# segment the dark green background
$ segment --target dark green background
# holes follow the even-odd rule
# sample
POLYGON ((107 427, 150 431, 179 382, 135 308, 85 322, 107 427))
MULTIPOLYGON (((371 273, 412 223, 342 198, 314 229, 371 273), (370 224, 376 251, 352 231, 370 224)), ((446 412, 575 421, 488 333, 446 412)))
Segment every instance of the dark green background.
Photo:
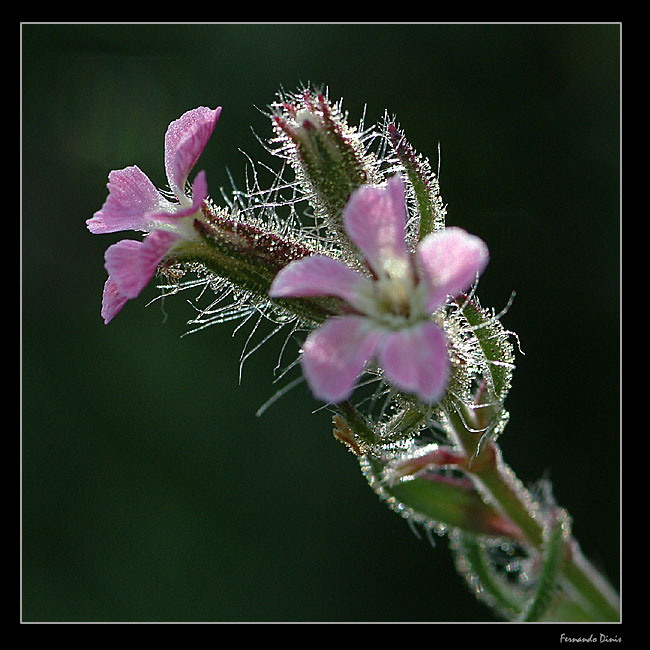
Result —
POLYGON ((508 403, 512 419, 501 439, 506 460, 527 484, 545 475, 553 480, 556 498, 574 517, 574 532, 588 555, 616 582, 619 578, 620 148, 620 25, 59 25, 22 25, 22 620, 31 621, 496 621, 456 574, 444 538, 433 548, 376 499, 360 475, 355 458, 332 438, 330 420, 302 385, 257 419, 254 412, 273 392, 273 371, 281 339, 267 345, 248 362, 238 386, 238 361, 247 333, 226 324, 180 340, 193 311, 182 295, 165 302, 166 320, 151 286, 107 327, 99 317, 105 248, 123 235, 91 236, 83 223, 104 203, 108 171, 137 163, 159 187, 164 187, 163 138, 168 123, 196 105, 223 106, 222 117, 195 171, 205 168, 213 197, 228 183, 227 169, 242 186, 246 161, 239 149, 264 162, 274 163, 252 135, 271 136, 270 126, 259 110, 272 102, 280 85, 290 91, 307 82, 327 85, 357 124, 367 104, 367 123, 394 113, 414 146, 435 164, 441 146, 441 184, 450 225, 460 225, 486 240, 492 256, 478 291, 483 303, 501 309, 514 289, 518 295, 503 324, 519 334, 523 350, 508 403))

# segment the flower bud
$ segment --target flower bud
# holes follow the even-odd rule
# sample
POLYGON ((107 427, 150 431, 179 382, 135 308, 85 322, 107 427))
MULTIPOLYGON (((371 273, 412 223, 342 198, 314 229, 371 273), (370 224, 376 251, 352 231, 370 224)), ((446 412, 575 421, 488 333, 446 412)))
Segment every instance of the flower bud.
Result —
POLYGON ((415 151, 404 135, 394 124, 390 123, 388 127, 388 139, 399 164, 403 167, 405 173, 413 189, 420 217, 419 226, 419 240, 423 239, 427 234, 444 228, 445 224, 446 209, 443 204, 437 177, 432 171, 428 160, 420 155, 416 155, 415 151))
POLYGON ((338 107, 331 104, 323 94, 313 95, 308 89, 301 94, 292 95, 272 106, 274 126, 280 148, 275 151, 276 155, 287 159, 294 170, 300 187, 315 208, 315 218, 322 219, 329 228, 340 234, 342 230, 341 213, 351 192, 361 185, 378 181, 375 158, 367 152, 363 142, 363 135, 348 126, 338 107))

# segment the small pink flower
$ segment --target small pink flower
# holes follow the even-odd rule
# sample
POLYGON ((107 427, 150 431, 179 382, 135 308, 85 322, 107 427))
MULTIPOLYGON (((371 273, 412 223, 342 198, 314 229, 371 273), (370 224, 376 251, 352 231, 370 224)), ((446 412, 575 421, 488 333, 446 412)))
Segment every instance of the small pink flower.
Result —
POLYGON ((404 241, 407 214, 403 179, 395 175, 383 186, 362 186, 351 195, 343 212, 343 223, 349 237, 363 255, 374 277, 370 278, 332 258, 317 255, 294 261, 278 273, 269 291, 271 297, 337 296, 347 302, 352 313, 331 318, 308 336, 303 347, 302 366, 304 374, 315 397, 327 402, 341 402, 351 395, 362 371, 373 358, 377 359, 387 380, 401 390, 414 394, 426 402, 435 402, 443 396, 448 381, 449 361, 445 333, 430 317, 445 301, 448 295, 455 296, 471 286, 488 262, 488 250, 483 241, 459 228, 453 227, 427 235, 418 245, 413 255, 404 241))
POLYGON ((169 125, 165 137, 165 169, 170 189, 176 201, 170 201, 158 191, 149 178, 136 165, 110 172, 108 186, 109 194, 103 206, 85 223, 92 234, 102 234, 128 230, 137 230, 149 233, 143 241, 123 240, 109 247, 106 252, 105 263, 109 276, 104 288, 101 313, 105 323, 110 322, 128 300, 137 297, 153 276, 158 265, 177 243, 198 239, 193 224, 208 193, 205 171, 198 172, 189 195, 186 190, 188 176, 198 160, 214 129, 222 108, 213 109, 200 107, 187 112, 169 125))

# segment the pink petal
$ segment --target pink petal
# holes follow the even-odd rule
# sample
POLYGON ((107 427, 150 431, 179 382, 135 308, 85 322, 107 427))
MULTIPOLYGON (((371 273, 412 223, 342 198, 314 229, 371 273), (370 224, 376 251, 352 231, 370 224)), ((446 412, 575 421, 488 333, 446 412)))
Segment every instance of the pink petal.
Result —
POLYGON ((443 395, 447 385, 449 362, 444 332, 432 322, 428 321, 416 326, 396 331, 389 334, 379 354, 380 363, 389 382, 405 392, 413 393, 425 402, 435 402, 443 395))
POLYGON ((455 296, 469 288, 487 265, 489 258, 489 253, 486 245, 481 239, 458 227, 451 227, 439 232, 428 234, 417 247, 416 258, 421 271, 421 278, 428 283, 430 290, 427 306, 430 313, 445 301, 447 295, 455 296))
POLYGON ((150 229, 155 228, 155 223, 162 223, 173 224, 181 218, 188 216, 197 212, 208 195, 208 191, 206 173, 202 170, 197 175, 194 181, 192 191, 192 204, 186 207, 182 207, 177 204, 169 204, 170 209, 161 211, 156 213, 151 213, 146 215, 150 229))
POLYGON ((192 188, 193 208, 196 212, 208 195, 208 188, 206 174, 202 169, 196 176, 192 188))
POLYGON ((303 348, 302 364, 303 372, 315 397, 326 402, 336 403, 347 399, 353 391, 359 376, 373 355, 383 333, 375 327, 368 319, 358 316, 347 316, 339 318, 331 318, 322 326, 308 336, 303 348))
POLYGON ((105 267, 114 283, 119 295, 127 299, 132 299, 138 296, 154 275, 158 265, 169 251, 175 241, 179 239, 179 234, 159 230, 153 232, 142 241, 130 240, 123 240, 109 247, 105 254, 105 267))
POLYGON ((188 176, 201 154, 215 127, 221 112, 221 107, 214 109, 199 107, 185 113, 178 119, 169 124, 165 137, 165 167, 170 187, 179 199, 184 195, 184 186, 188 176))
POLYGON ((394 276, 403 274, 409 266, 409 256, 405 242, 406 208, 403 179, 399 176, 394 176, 383 186, 361 186, 351 195, 343 211, 343 220, 346 231, 352 241, 358 248, 376 273, 387 273, 394 276))
POLYGON ((146 213, 163 209, 168 202, 164 199, 150 180, 137 166, 131 166, 124 169, 110 172, 108 185, 109 194, 102 208, 94 214, 93 218, 86 221, 89 230, 95 234, 100 234, 128 230, 145 230, 147 223, 146 213))
POLYGON ((269 297, 337 296, 354 305, 360 288, 363 284, 373 282, 340 261, 321 255, 316 255, 293 261, 280 271, 274 279, 269 291, 269 297))
POLYGON ((120 294, 115 281, 109 276, 104 286, 102 301, 102 306, 101 315, 107 325, 123 307, 129 299, 120 294))

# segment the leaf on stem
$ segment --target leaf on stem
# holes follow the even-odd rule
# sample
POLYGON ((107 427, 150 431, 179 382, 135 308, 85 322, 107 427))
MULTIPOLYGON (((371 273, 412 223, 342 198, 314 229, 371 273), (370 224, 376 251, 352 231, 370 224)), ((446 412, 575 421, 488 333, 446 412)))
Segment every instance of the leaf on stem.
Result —
POLYGON ((475 535, 516 540, 522 537, 519 529, 491 505, 485 502, 470 480, 462 476, 454 476, 440 471, 422 471, 414 476, 405 476, 395 482, 390 480, 390 472, 386 472, 386 463, 378 459, 364 456, 361 457, 362 471, 375 491, 392 509, 408 519, 442 533, 452 530, 459 530, 475 535))

